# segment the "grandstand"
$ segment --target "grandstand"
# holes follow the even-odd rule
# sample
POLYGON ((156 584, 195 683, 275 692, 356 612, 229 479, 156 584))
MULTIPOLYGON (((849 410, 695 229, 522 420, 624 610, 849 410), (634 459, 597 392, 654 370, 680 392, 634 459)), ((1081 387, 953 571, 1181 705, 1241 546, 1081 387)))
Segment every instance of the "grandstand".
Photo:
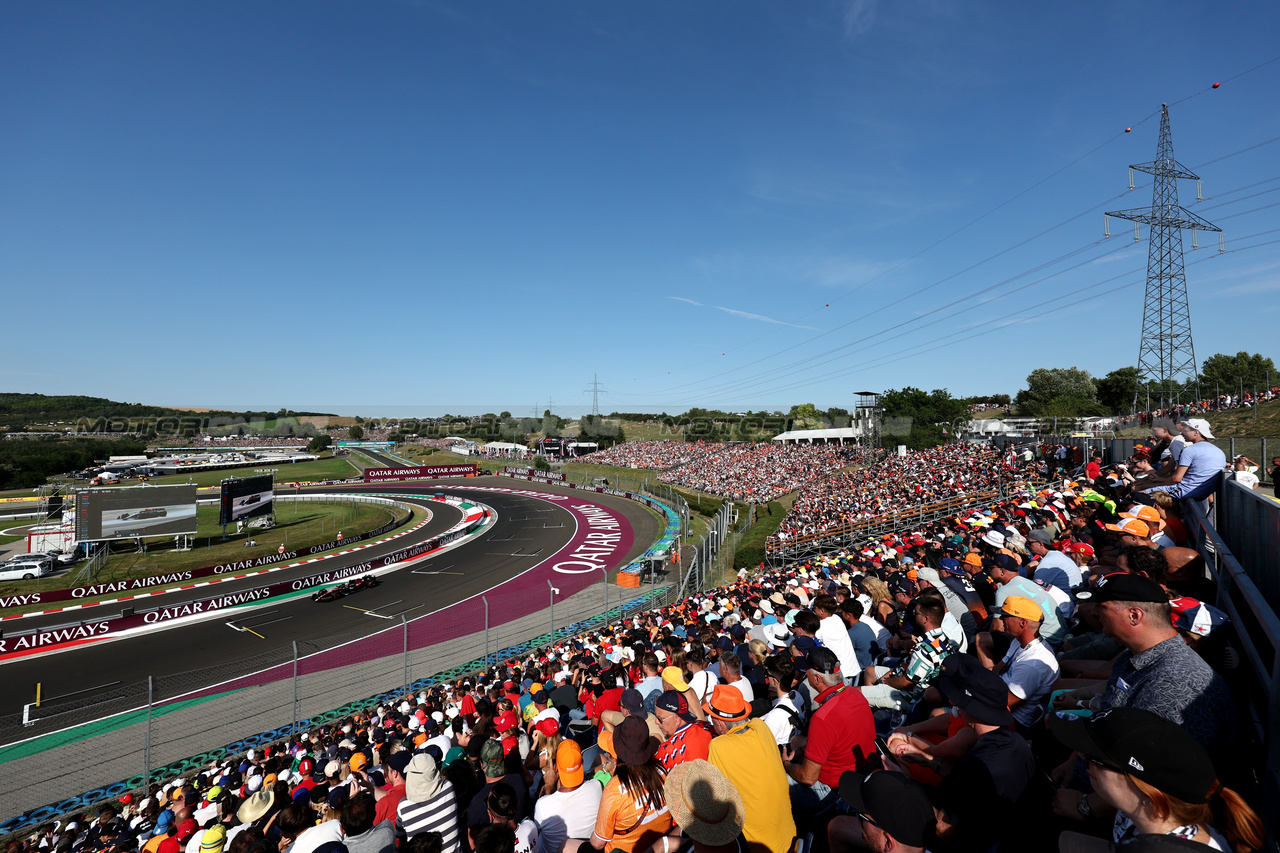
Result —
POLYGON ((439 831, 479 850, 498 831, 551 835, 558 851, 623 828, 600 803, 620 795, 619 778, 653 778, 670 816, 644 824, 659 846, 729 840, 783 851, 827 837, 832 850, 850 851, 876 829, 931 849, 1055 849, 1064 830, 1104 837, 1159 831, 1158 815, 1090 780, 1115 773, 1195 815, 1189 830, 1242 850, 1261 846, 1279 811, 1274 732, 1277 684, 1271 664, 1280 652, 1280 544, 1266 532, 1280 530, 1280 504, 1214 472, 1214 507, 1126 484, 1113 470, 1090 480, 1071 468, 1045 483, 1037 460, 966 444, 862 461, 865 467, 841 472, 854 457, 761 453, 637 442, 599 453, 716 486, 727 496, 784 485, 796 458, 826 460, 833 472, 806 480, 774 543, 863 521, 861 536, 837 541, 814 537, 807 553, 764 568, 742 568, 726 587, 648 592, 548 636, 529 626, 529 640, 452 666, 442 647, 432 677, 394 680, 395 652, 374 668, 387 680, 380 691, 278 730, 244 732, 229 746, 168 768, 145 786, 136 779, 7 824, 14 837, 143 848, 155 839, 231 848, 239 838, 272 840, 272 826, 305 848, 348 826, 411 843, 431 831, 419 818, 427 804, 452 816, 439 831), (695 779, 729 803, 730 825, 716 837, 684 800, 696 788, 695 779), (981 777, 996 785, 1005 820, 989 820, 992 801, 970 795, 981 777), (1132 752, 1137 768, 1115 751, 1159 731, 1158 751, 1132 752), (886 524, 885 518, 917 505, 916 523, 886 524), (40 820, 74 816, 46 832, 40 820), (876 790, 893 785, 895 808, 876 790), (354 823, 367 807, 372 823, 354 823))

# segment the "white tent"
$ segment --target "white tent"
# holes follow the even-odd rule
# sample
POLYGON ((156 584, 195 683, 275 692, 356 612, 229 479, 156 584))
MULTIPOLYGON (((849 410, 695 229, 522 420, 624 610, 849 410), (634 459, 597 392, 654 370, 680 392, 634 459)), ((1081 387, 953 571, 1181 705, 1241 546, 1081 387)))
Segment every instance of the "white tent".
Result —
POLYGON ((489 442, 483 447, 486 452, 492 451, 497 452, 513 452, 524 455, 530 452, 526 446, 509 442, 489 442))
POLYGON ((863 434, 861 429, 853 427, 843 428, 792 430, 781 433, 773 437, 773 441, 783 443, 802 444, 855 443, 863 434))

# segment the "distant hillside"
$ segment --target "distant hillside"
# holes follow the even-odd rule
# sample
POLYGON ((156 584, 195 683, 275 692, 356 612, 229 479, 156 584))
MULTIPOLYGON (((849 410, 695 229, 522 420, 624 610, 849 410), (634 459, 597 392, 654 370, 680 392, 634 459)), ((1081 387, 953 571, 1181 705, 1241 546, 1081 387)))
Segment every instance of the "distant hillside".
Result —
POLYGON ((0 392, 0 426, 14 432, 29 427, 46 426, 60 422, 75 422, 81 419, 118 418, 144 418, 174 416, 191 416, 197 412, 201 417, 240 418, 247 420, 261 420, 269 418, 306 416, 330 416, 323 413, 304 413, 282 410, 274 412, 239 412, 174 408, 114 401, 105 398, 74 395, 65 396, 0 392))

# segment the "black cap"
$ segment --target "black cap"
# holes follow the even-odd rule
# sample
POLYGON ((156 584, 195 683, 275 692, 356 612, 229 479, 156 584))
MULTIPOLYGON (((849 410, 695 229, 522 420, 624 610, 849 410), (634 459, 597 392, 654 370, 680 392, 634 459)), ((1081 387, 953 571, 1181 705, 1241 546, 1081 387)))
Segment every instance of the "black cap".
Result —
POLYGON ((987 669, 973 656, 954 652, 943 661, 937 686, 951 704, 966 712, 984 724, 1000 726, 1012 725, 1014 718, 1008 707, 1008 685, 1000 676, 987 669))
POLYGON ((839 659, 832 649, 824 647, 816 647, 807 653, 807 668, 823 674, 834 674, 840 671, 839 659))
POLYGON ((1152 712, 1136 708, 1123 707, 1102 711, 1084 719, 1070 714, 1050 714, 1046 719, 1046 726, 1064 745, 1088 757, 1099 760, 1185 802, 1199 805, 1208 802, 1219 786, 1213 764, 1204 748, 1180 726, 1152 712))
POLYGON ((397 772, 403 776, 413 756, 410 750, 403 750, 393 754, 384 762, 386 767, 397 772))
POLYGON ((1160 585, 1146 576, 1121 572, 1115 572, 1099 578, 1093 588, 1080 590, 1076 594, 1076 600, 1091 603, 1100 603, 1110 601, 1168 603, 1169 599, 1168 595, 1160 585))
POLYGON ((1116 842, 1106 839, 1075 832, 1065 831, 1059 837, 1059 853, 1183 853, 1183 851, 1203 851, 1205 846, 1198 842, 1173 835, 1153 834, 1141 834, 1126 842, 1116 842))
POLYGON ((857 812, 868 817, 879 827, 903 845, 913 847, 924 847, 930 838, 932 829, 936 824, 935 812, 925 791, 917 782, 902 774, 890 771, 879 771, 868 775, 853 771, 845 771, 839 779, 839 797, 857 812))

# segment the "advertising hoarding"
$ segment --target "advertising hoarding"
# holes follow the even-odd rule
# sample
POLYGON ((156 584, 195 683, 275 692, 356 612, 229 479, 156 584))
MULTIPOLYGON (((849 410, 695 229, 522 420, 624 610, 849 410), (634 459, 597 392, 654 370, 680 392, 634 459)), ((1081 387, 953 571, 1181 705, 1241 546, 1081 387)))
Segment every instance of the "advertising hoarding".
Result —
POLYGON ((170 486, 141 486, 85 490, 76 494, 76 537, 80 542, 156 536, 195 535, 197 528, 197 487, 193 485, 174 485, 170 486))
POLYGON ((369 468, 364 471, 364 482, 380 482, 442 477, 469 476, 476 476, 480 467, 474 463, 469 465, 451 465, 392 468, 369 468))
POLYGON ((219 524, 226 525, 258 516, 271 515, 274 511, 274 474, 269 474, 246 478, 231 478, 221 481, 219 524))

